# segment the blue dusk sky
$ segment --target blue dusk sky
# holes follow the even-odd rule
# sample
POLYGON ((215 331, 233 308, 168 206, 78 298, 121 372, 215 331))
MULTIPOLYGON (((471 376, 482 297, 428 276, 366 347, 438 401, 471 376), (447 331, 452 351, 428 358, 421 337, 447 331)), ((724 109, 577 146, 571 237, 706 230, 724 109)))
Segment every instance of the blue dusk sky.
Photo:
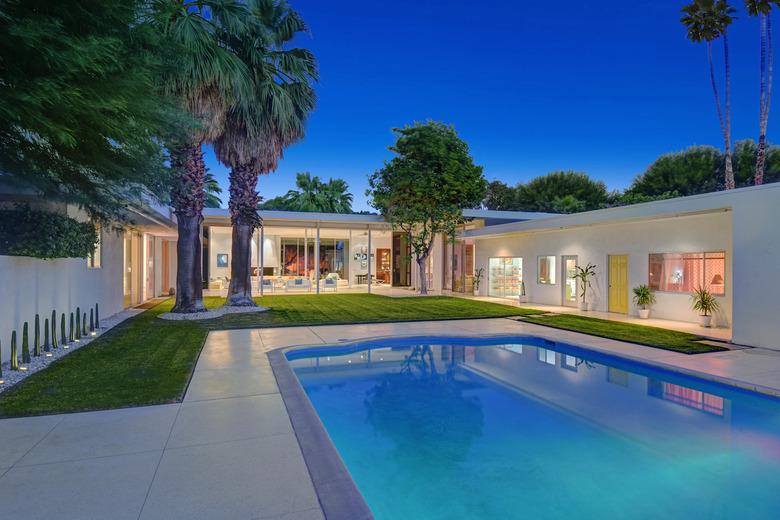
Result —
MULTIPOLYGON (((453 124, 490 180, 499 179, 511 185, 554 170, 578 170, 605 181, 610 189, 623 189, 658 156, 697 144, 722 145, 707 68, 705 45, 688 43, 679 20, 683 1, 665 0, 602 1, 560 0, 553 2, 510 1, 346 0, 289 0, 311 27, 311 37, 299 41, 317 54, 320 70, 317 107, 309 120, 305 139, 288 149, 277 171, 260 179, 259 191, 266 200, 293 188, 295 172, 306 171, 323 178, 345 178, 355 196, 354 210, 368 209, 364 196, 367 176, 392 156, 387 148, 394 140, 391 128, 429 119, 453 124)), ((738 18, 729 33, 732 58, 732 111, 734 140, 756 137, 758 116, 758 20, 747 16, 740 2, 738 18)), ((227 171, 207 148, 207 164, 225 190, 222 203, 227 204, 227 171)), ((721 44, 716 44, 716 63, 722 67, 721 44)), ((774 125, 770 116, 769 140, 774 125)))

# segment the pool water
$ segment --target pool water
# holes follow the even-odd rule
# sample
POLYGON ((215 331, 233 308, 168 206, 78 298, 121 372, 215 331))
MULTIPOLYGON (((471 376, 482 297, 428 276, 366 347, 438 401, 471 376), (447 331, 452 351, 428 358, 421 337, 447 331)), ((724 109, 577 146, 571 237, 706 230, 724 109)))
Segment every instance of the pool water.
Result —
POLYGON ((363 496, 378 519, 502 519, 525 518, 673 519, 780 518, 780 400, 607 357, 571 345, 555 344, 534 336, 474 340, 447 338, 400 339, 345 346, 287 352, 289 361, 363 496))

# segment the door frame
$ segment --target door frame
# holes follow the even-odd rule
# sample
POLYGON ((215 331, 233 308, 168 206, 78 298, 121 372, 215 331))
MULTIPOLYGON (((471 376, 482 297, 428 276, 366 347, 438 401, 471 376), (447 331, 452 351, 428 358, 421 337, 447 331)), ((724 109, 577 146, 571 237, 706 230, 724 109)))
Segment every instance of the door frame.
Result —
POLYGON ((607 311, 615 313, 628 315, 630 310, 629 299, 630 264, 630 256, 625 253, 618 253, 616 254, 608 254, 607 259, 607 311), (625 292, 626 304, 625 311, 621 310, 612 310, 612 302, 610 296, 610 291, 612 288, 612 279, 611 275, 610 262, 612 257, 624 257, 626 261, 625 280, 625 292))
POLYGON ((562 282, 561 286, 561 298, 562 306, 571 307, 578 307, 578 288, 575 280, 575 298, 574 302, 568 302, 565 297, 566 293, 567 275, 566 263, 567 259, 574 259, 575 263, 575 266, 579 266, 578 255, 561 255, 561 278, 562 282))

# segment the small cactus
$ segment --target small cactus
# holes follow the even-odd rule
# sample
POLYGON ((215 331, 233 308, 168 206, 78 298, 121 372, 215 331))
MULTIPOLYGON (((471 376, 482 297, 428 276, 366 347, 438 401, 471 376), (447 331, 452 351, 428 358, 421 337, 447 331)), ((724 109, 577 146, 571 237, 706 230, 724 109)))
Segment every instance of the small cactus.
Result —
POLYGON ((45 318, 44 323, 44 337, 43 350, 46 352, 50 352, 51 348, 49 341, 49 322, 48 318, 45 318))
POLYGON ((34 334, 33 355, 36 357, 41 357, 40 328, 40 324, 39 315, 37 314, 35 315, 34 330, 34 334))
POLYGON ((100 329, 99 316, 99 307, 98 303, 96 303, 95 308, 95 329, 99 330, 100 329))
POLYGON ((60 336, 62 345, 67 345, 68 341, 67 339, 66 332, 65 315, 66 314, 62 313, 60 323, 60 336))
POLYGON ((69 341, 70 343, 74 342, 74 315, 72 311, 70 312, 69 329, 69 341))
POLYGON ((82 336, 85 337, 87 336, 86 323, 86 312, 83 313, 82 326, 82 336))
POLYGON ((91 332, 93 332, 95 330, 94 321, 94 310, 92 309, 90 309, 90 318, 89 325, 90 323, 89 330, 91 332))
POLYGON ((51 325, 52 346, 54 349, 58 348, 58 344, 56 330, 56 310, 52 310, 51 325))
POLYGON ((11 353, 10 368, 15 371, 19 370, 19 365, 17 351, 16 336, 16 332, 14 329, 11 336, 11 353))
POLYGON ((75 337, 76 341, 79 341, 81 337, 81 317, 80 310, 77 306, 76 313, 76 324, 75 337))
POLYGON ((22 351, 22 363, 27 364, 31 363, 31 358, 30 354, 28 332, 28 323, 24 322, 23 326, 22 337, 22 343, 21 347, 22 351))

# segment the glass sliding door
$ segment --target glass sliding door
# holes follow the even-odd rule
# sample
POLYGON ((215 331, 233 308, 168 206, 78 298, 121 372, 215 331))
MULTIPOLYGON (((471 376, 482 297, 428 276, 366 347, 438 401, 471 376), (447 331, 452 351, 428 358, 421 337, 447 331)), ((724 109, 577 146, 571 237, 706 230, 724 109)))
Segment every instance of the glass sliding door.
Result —
POLYGON ((562 260, 563 272, 563 286, 562 305, 567 306, 575 307, 578 305, 577 282, 576 276, 577 256, 563 256, 562 260))
POLYGON ((497 258, 489 258, 488 265, 488 295, 493 297, 508 298, 515 298, 520 294, 523 277, 523 259, 520 257, 499 257, 497 258))

